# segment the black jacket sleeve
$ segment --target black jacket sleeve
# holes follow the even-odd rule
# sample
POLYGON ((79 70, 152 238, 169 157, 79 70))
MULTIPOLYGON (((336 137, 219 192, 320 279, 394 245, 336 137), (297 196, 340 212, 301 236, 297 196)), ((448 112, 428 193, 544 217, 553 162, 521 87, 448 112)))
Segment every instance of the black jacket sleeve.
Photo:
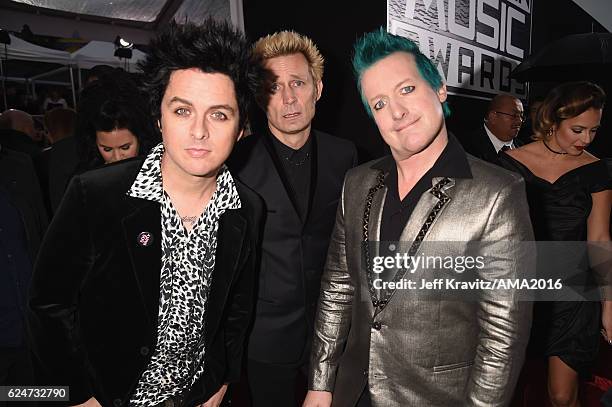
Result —
POLYGON ((71 403, 77 404, 88 400, 93 394, 93 382, 88 371, 87 356, 79 336, 79 315, 77 305, 80 288, 94 261, 94 246, 88 218, 90 212, 84 187, 79 177, 75 177, 69 186, 63 201, 50 226, 41 246, 34 270, 29 297, 28 321, 31 345, 34 357, 37 381, 41 384, 69 386, 71 403))

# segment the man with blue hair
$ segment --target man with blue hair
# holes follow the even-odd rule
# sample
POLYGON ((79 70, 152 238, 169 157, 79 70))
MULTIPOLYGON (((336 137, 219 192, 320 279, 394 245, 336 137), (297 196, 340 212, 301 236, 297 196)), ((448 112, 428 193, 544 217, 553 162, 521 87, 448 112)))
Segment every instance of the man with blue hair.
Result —
POLYGON ((452 300, 441 292, 426 297, 410 286, 400 284, 406 278, 438 276, 444 271, 402 268, 378 261, 381 253, 386 260, 395 258, 395 248, 409 247, 411 256, 441 256, 459 259, 472 252, 483 257, 484 265, 473 272, 481 281, 513 278, 520 271, 532 267, 532 260, 516 242, 533 240, 523 180, 519 177, 466 154, 456 139, 446 129, 445 118, 451 113, 446 103, 447 90, 436 67, 410 40, 390 34, 381 29, 367 34, 356 43, 353 64, 360 93, 366 110, 376 123, 381 135, 390 148, 391 155, 357 167, 347 173, 323 276, 311 356, 309 390, 304 407, 403 406, 502 406, 509 403, 520 371, 529 334, 531 307, 529 303, 517 301, 514 291, 501 295, 484 290, 478 291, 467 301, 452 300), (436 242, 453 242, 444 250, 433 250, 436 242), (510 242, 500 248, 497 242, 510 242))

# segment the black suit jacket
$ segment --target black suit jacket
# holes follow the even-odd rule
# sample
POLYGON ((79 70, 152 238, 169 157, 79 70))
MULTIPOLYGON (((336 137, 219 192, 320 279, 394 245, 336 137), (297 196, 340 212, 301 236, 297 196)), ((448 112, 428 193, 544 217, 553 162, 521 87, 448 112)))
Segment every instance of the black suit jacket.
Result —
POLYGON ((270 132, 250 136, 238 143, 229 162, 232 173, 262 197, 267 210, 263 237, 261 265, 255 321, 249 339, 248 358, 269 363, 298 363, 303 360, 312 331, 312 327, 320 286, 320 281, 345 173, 357 163, 356 149, 351 142, 314 130, 311 134, 312 140, 311 183, 309 208, 305 221, 301 219, 294 203, 294 198, 289 191, 289 184, 273 146, 270 132))
MULTIPOLYGON (((501 165, 496 151, 483 126, 480 127, 480 128, 466 134, 460 140, 465 150, 473 156, 497 165, 501 165)), ((524 144, 518 137, 514 137, 513 141, 514 147, 519 147, 524 144)))
MULTIPOLYGON (((13 263, 16 267, 0 271, 3 278, 0 284, 0 325, 7 331, 1 332, 0 338, 23 338, 22 329, 22 320, 25 316, 25 310, 28 286, 32 273, 32 268, 29 263, 33 263, 37 254, 48 223, 47 216, 35 171, 30 157, 26 154, 10 150, 0 144, 0 191, 7 196, 11 205, 16 209, 19 214, 24 233, 25 241, 19 241, 16 236, 8 236, 6 229, 3 234, 8 238, 14 240, 14 244, 27 247, 30 260, 27 265, 18 262, 13 263), (16 324, 14 319, 18 314, 20 323, 16 324)), ((7 346, 4 342, 1 346, 7 346)))
MULTIPOLYGON (((158 306, 160 293, 161 245, 160 207, 158 203, 125 195, 143 163, 141 158, 115 164, 74 177, 44 239, 35 268, 30 296, 30 328, 40 384, 70 385, 70 402, 75 405, 95 396, 103 406, 125 406, 156 347, 158 306), (138 245, 137 236, 144 231, 152 234, 152 243, 148 246, 138 245)), ((218 244, 210 294, 207 305, 205 373, 194 385, 188 397, 188 406, 207 400, 225 382, 239 380, 241 360, 246 332, 252 313, 255 269, 262 206, 258 196, 237 182, 242 208, 226 211, 219 220, 218 244)))
POLYGON ((12 204, 20 212, 28 244, 28 250, 34 261, 47 226, 48 220, 39 184, 31 158, 22 152, 13 151, 0 144, 0 187, 7 191, 12 204))
POLYGON ((0 129, 0 144, 9 149, 27 154, 32 158, 36 156, 41 150, 39 146, 26 134, 16 130, 10 129, 0 129))
POLYGON ((35 163, 41 184, 41 188, 43 193, 49 214, 53 214, 58 208, 65 191, 71 178, 75 174, 79 161, 79 157, 76 137, 68 137, 57 142, 47 149, 43 151, 35 157, 35 163))

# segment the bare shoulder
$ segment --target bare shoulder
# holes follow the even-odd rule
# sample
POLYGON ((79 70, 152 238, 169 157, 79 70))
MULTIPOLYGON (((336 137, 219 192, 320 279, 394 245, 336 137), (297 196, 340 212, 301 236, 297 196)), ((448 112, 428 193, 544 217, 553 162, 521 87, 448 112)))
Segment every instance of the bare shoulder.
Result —
POLYGON ((540 152, 537 145, 537 142, 533 142, 511 150, 507 150, 506 153, 516 160, 528 166, 539 159, 539 154, 540 152))
POLYGON ((591 163, 599 161, 600 159, 587 151, 582 152, 584 153, 580 156, 582 163, 582 165, 591 164, 591 163))

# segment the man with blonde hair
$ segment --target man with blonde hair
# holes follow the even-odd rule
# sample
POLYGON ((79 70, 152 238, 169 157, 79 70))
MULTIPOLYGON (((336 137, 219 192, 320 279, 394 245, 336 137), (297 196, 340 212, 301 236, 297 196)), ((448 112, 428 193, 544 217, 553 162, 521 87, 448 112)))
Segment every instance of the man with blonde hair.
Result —
POLYGON ((230 165, 233 174, 259 194, 265 202, 267 213, 264 229, 256 315, 248 346, 248 377, 254 406, 279 406, 288 407, 296 405, 296 379, 305 369, 309 353, 315 309, 319 292, 320 281, 336 209, 345 172, 356 164, 356 150, 352 143, 313 129, 311 125, 317 102, 322 95, 323 58, 312 40, 295 32, 283 31, 261 38, 254 46, 254 60, 266 70, 268 79, 258 93, 258 102, 267 115, 267 129, 246 138, 236 146, 230 165))

